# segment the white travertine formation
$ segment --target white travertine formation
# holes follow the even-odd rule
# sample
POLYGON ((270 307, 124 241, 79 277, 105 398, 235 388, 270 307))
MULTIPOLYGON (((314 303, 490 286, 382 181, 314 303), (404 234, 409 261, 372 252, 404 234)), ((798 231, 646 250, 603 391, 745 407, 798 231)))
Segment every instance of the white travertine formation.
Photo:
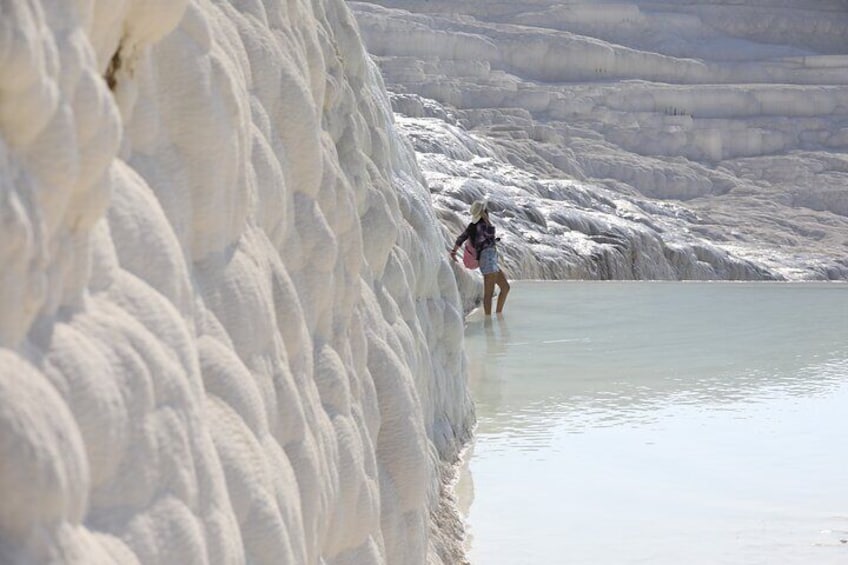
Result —
MULTIPOLYGON (((667 214, 650 209, 668 204, 680 210, 676 226, 665 225, 649 239, 663 240, 672 269, 667 269, 654 244, 645 248, 640 230, 616 228, 614 236, 627 240, 617 266, 609 266, 609 246, 601 254, 595 245, 589 254, 553 229, 526 224, 502 226, 515 236, 513 249, 506 249, 515 276, 600 277, 848 279, 848 88, 848 51, 843 40, 848 30, 848 5, 842 0, 779 0, 684 2, 674 0, 580 1, 530 0, 375 0, 351 3, 370 51, 377 58, 398 111, 410 118, 436 118, 444 124, 412 124, 423 167, 443 218, 467 210, 467 202, 484 192, 457 188, 475 183, 455 167, 453 183, 445 183, 445 161, 463 161, 441 145, 442 134, 427 142, 425 130, 453 130, 485 141, 508 164, 542 182, 574 181, 598 197, 636 201, 644 217, 659 225, 667 214), (639 264, 627 269, 630 254, 638 258, 639 264), (548 267, 537 268, 533 256, 548 267)), ((511 172, 505 184, 493 180, 488 193, 508 208, 520 207, 517 198, 537 199, 536 188, 511 172)), ((581 200, 579 191, 566 191, 540 207, 581 200)), ((620 214, 598 207, 600 223, 617 223, 620 214)), ((569 228, 579 237, 599 235, 596 229, 569 228)), ((490 175, 485 165, 478 163, 471 169, 481 178, 490 175)), ((457 221, 445 225, 454 231, 457 221)))
POLYGON ((395 135, 386 91, 362 47, 355 23, 342 0, 188 1, 2 0, 0 27, 0 534, 1 563, 261 563, 322 564, 435 563, 457 555, 457 542, 448 538, 441 471, 468 436, 473 416, 465 385, 460 298, 433 207, 409 147, 395 135))

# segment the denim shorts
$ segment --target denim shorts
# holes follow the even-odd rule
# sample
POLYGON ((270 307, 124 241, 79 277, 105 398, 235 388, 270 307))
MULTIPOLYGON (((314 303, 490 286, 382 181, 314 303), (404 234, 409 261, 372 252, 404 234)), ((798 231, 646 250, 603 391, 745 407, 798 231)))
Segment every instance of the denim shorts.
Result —
POLYGON ((499 272, 498 261, 498 255, 495 245, 484 249, 480 252, 479 263, 480 272, 485 275, 499 272))

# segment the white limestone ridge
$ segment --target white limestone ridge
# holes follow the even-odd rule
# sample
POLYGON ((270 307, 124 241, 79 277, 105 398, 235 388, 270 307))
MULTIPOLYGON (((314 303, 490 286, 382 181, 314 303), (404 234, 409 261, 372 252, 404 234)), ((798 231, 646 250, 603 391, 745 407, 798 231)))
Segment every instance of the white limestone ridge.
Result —
POLYGON ((444 497, 443 467, 455 457, 473 422, 462 351, 462 314, 457 287, 433 207, 410 148, 394 133, 388 97, 361 43, 352 15, 342 0, 83 1, 13 0, 1 3, 0 35, 0 563, 187 563, 394 564, 456 562, 455 517, 444 497))
POLYGON ((848 279, 848 47, 848 1, 779 0, 687 2, 675 0, 581 1, 528 0, 381 0, 351 3, 369 49, 378 62, 408 135, 413 141, 446 231, 455 234, 467 220, 468 203, 488 194, 505 238, 503 249, 507 268, 518 278, 848 279))

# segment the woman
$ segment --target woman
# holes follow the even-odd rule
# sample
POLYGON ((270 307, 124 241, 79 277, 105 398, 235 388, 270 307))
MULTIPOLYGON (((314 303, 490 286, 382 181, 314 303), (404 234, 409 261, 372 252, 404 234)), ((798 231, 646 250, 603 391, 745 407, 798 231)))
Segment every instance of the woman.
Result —
POLYGON ((484 293, 483 302, 485 315, 490 317, 495 284, 497 284, 500 290, 497 303, 496 313, 501 313, 511 286, 498 266, 498 257, 496 245, 495 228, 490 222, 486 202, 478 200, 473 203, 470 209, 472 221, 461 235, 456 239, 455 244, 450 253, 450 258, 456 262, 456 253, 459 248, 469 237, 477 252, 479 267, 484 279, 484 293))

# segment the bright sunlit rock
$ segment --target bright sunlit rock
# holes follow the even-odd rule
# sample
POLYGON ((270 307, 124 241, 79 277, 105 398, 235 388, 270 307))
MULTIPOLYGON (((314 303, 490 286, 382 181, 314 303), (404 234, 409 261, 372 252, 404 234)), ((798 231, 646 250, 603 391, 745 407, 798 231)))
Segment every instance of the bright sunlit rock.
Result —
POLYGON ((377 0, 351 3, 370 51, 380 65, 397 111, 407 117, 399 122, 415 146, 441 218, 448 231, 455 232, 467 221, 468 203, 488 194, 500 229, 506 234, 502 251, 510 274, 525 278, 653 279, 848 279, 845 251, 848 240, 848 59, 844 38, 848 30, 848 11, 843 1, 759 0, 755 2, 593 1, 377 0))
POLYGON ((0 27, 0 508, 0 563, 431 563, 455 557, 456 543, 445 533, 442 467, 453 460, 473 421, 461 350, 462 309, 432 206, 409 147, 394 133, 388 99, 343 1, 295 2, 4 2, 0 27))

